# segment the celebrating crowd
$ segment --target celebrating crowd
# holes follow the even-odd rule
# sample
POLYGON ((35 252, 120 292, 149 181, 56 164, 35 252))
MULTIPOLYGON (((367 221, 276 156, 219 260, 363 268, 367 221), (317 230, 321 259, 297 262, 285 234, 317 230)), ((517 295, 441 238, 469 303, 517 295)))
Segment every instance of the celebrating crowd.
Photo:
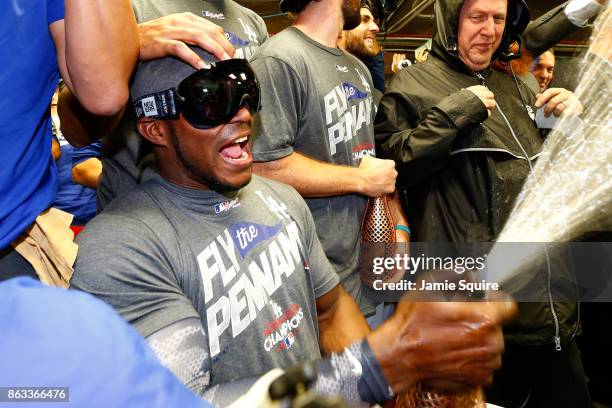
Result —
MULTIPOLYGON (((375 88, 378 10, 367 0, 280 0, 280 10, 296 16, 291 26, 269 37, 263 18, 232 0, 41 0, 27 3, 13 0, 0 18, 2 25, 0 123, 0 294, 0 387, 69 385, 74 406, 228 406, 253 389, 272 371, 311 361, 319 371, 312 391, 325 396, 339 395, 351 406, 382 404, 418 384, 442 384, 451 389, 486 386, 487 401, 507 407, 589 407, 591 398, 575 337, 579 323, 577 302, 516 304, 511 301, 377 303, 367 296, 360 280, 360 231, 368 199, 387 196, 397 242, 492 242, 500 233, 525 180, 541 152, 544 136, 535 111, 544 110, 544 116, 580 115, 585 108, 570 90, 550 86, 556 59, 551 47, 584 25, 608 4, 603 0, 569 0, 533 22, 524 0, 436 0, 434 33, 427 61, 399 70, 382 94, 375 88), (522 50, 536 56, 525 73, 535 77, 537 88, 516 77, 512 66, 522 50), (48 109, 61 77, 57 111, 48 109)), ((252 395, 243 406, 257 406, 252 395)))

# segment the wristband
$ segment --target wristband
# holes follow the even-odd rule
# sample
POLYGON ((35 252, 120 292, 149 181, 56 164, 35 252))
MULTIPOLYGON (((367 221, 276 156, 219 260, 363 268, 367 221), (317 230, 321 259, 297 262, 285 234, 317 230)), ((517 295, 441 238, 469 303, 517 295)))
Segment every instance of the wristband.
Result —
POLYGON ((358 391, 362 400, 369 403, 380 403, 390 399, 394 395, 382 371, 382 370, 371 349, 368 342, 365 339, 357 344, 361 351, 360 360, 362 367, 362 375, 358 382, 358 391))
POLYGON ((394 229, 396 230, 400 230, 406 232, 410 235, 411 235, 411 232, 409 227, 404 225, 395 225, 394 229))

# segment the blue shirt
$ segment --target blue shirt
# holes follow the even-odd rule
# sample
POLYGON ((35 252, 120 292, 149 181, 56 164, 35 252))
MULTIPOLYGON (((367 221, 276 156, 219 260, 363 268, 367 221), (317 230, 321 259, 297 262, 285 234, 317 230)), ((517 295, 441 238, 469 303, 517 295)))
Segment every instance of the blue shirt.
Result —
POLYGON ((59 79, 56 52, 49 30, 49 24, 64 18, 64 0, 12 0, 4 3, 0 16, 0 59, 2 66, 0 75, 0 249, 7 247, 44 210, 49 207, 55 197, 57 179, 55 165, 51 156, 51 123, 49 109, 51 98, 59 79))
POLYGON ((96 190, 77 183, 73 182, 72 177, 72 168, 78 164, 91 158, 101 158, 101 142, 98 141, 86 146, 79 148, 75 148, 68 143, 60 134, 58 138, 61 149, 61 155, 57 162, 58 174, 58 191, 53 206, 74 215, 73 225, 83 225, 96 215, 96 190))
MULTIPOLYGON (((73 407, 210 407, 190 392, 171 372, 160 364, 144 339, 108 305, 84 292, 48 287, 30 278, 20 277, 0 283, 0 387, 69 387, 69 403, 55 403, 50 405, 57 408, 73 407)), ((18 403, 19 407, 41 406, 45 404, 18 403)))
POLYGON ((373 57, 363 58, 362 61, 368 68, 371 74, 373 82, 375 88, 382 92, 384 92, 386 86, 385 82, 384 59, 384 51, 382 51, 373 57))

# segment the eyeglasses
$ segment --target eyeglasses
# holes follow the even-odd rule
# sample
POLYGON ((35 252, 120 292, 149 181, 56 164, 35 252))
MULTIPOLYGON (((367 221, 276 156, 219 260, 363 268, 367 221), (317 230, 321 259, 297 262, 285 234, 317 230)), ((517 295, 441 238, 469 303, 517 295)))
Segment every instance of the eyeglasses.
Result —
POLYGON ((252 69, 245 59, 231 59, 215 63, 211 68, 198 70, 183 80, 178 87, 143 96, 134 102, 137 118, 147 117, 158 119, 178 119, 180 112, 192 126, 199 129, 208 129, 229 122, 243 106, 253 113, 259 111, 261 107, 259 83, 252 69))

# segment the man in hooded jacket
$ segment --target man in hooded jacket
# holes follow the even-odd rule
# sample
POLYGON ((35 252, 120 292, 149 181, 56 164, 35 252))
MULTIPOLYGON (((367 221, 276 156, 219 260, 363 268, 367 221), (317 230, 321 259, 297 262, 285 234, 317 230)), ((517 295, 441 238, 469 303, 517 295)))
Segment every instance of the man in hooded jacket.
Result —
MULTIPOLYGON (((426 62, 401 70, 388 87, 382 99, 375 123, 377 149, 383 157, 395 160, 399 171, 398 182, 404 193, 404 206, 412 227, 414 240, 432 242, 487 242, 495 240, 505 223, 534 161, 540 154, 542 143, 534 119, 536 109, 543 106, 547 113, 560 114, 578 105, 572 93, 562 89, 549 90, 537 98, 523 82, 488 68, 492 61, 509 56, 509 47, 525 29, 529 21, 529 13, 523 0, 436 0, 436 31, 430 56, 426 62)), ((490 401, 506 407, 533 406, 577 407, 590 406, 583 368, 574 339, 578 326, 576 303, 541 303, 519 304, 519 319, 505 331, 507 345, 503 368, 489 393, 490 401)), ((550 289, 543 278, 533 286, 541 289, 538 299, 548 299, 550 289)))

